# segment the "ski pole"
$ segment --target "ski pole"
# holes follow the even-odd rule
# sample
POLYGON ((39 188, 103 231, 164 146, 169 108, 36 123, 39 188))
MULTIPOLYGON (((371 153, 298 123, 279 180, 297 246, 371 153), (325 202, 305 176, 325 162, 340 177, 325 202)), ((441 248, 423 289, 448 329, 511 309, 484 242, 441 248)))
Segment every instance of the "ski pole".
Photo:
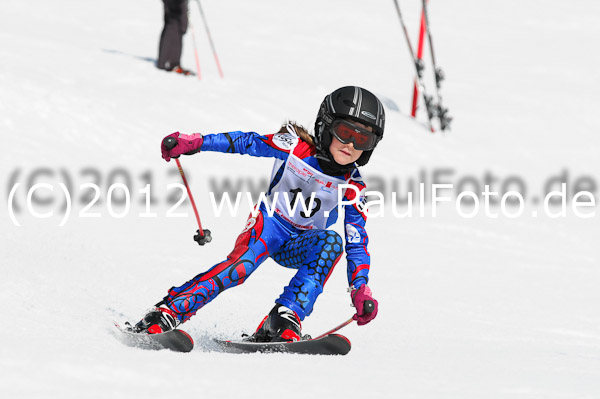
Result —
POLYGON ((195 32, 192 24, 190 22, 190 26, 192 35, 192 41, 194 48, 195 59, 197 71, 198 80, 201 80, 200 64, 199 59, 198 51, 195 38, 195 32))
MULTIPOLYGON (((423 58, 424 38, 426 29, 425 18, 425 14, 423 10, 422 12, 420 22, 419 34, 418 41, 416 57, 418 61, 422 67, 421 72, 422 72, 424 68, 423 58)), ((416 114, 418 102, 419 89, 417 80, 415 80, 414 85, 413 95, 413 99, 411 115, 416 118, 416 114)), ((422 74, 419 78, 423 79, 422 74)), ((430 117, 432 115, 427 115, 430 117)), ((429 107, 427 110, 429 111, 429 107)))
POLYGON ((217 53, 211 35, 200 1, 201 0, 196 0, 205 28, 209 41, 218 70, 221 78, 224 78, 223 74, 217 53))
MULTIPOLYGON (((331 334, 339 330, 348 325, 355 319, 351 318, 341 324, 313 339, 319 339, 331 334)), ((374 305, 373 301, 369 300, 368 300, 364 302, 364 312, 367 313, 372 313, 374 309, 374 305)))
POLYGON ((438 89, 438 93, 441 86, 441 83, 444 78, 443 71, 439 68, 437 66, 432 39, 429 22, 427 0, 422 0, 423 16, 425 23, 425 28, 429 43, 430 55, 431 55, 432 63, 434 67, 434 71, 436 84, 436 88, 438 89))
MULTIPOLYGON (((200 220, 196 205, 180 162, 178 158, 175 158, 176 163, 185 186, 196 217, 199 228, 196 235, 194 236, 194 240, 201 246, 212 241, 211 232, 207 229, 203 229, 200 220)), ((168 137, 163 140, 163 144, 169 151, 177 145, 177 139, 173 137, 168 137)))

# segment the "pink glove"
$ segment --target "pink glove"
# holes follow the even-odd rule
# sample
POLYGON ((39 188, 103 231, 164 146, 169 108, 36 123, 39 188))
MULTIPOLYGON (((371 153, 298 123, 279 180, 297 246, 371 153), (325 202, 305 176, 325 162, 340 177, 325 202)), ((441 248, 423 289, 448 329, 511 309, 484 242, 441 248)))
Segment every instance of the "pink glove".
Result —
POLYGON ((357 312, 353 317, 354 320, 356 320, 358 325, 364 325, 368 323, 376 317, 378 310, 378 302, 372 297, 372 293, 370 289, 367 285, 363 285, 358 289, 352 290, 351 294, 352 300, 357 312), (365 312, 365 301, 372 301, 374 306, 372 312, 365 312))
POLYGON ((199 152, 203 142, 203 137, 199 132, 191 135, 187 135, 176 132, 165 137, 165 138, 172 137, 177 140, 177 145, 169 150, 161 141, 161 148, 162 158, 169 162, 171 158, 176 158, 183 154, 190 155, 199 152))

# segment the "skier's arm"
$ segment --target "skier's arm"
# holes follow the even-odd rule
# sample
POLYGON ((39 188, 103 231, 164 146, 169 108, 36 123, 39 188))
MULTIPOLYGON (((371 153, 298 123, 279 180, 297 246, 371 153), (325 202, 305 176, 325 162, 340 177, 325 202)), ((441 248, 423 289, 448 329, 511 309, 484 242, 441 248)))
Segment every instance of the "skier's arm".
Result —
POLYGON ((272 157, 282 159, 286 159, 289 153, 293 141, 299 138, 288 133, 279 133, 266 135, 262 136, 254 132, 246 132, 237 131, 217 134, 211 134, 204 136, 204 142, 201 148, 202 151, 216 151, 218 152, 244 154, 259 157, 272 157))
POLYGON ((376 317, 378 309, 378 302, 373 298, 372 293, 367 284, 369 280, 368 274, 370 269, 370 255, 367 249, 369 239, 365 229, 366 221, 366 213, 363 211, 365 187, 363 183, 350 181, 356 188, 347 189, 344 200, 352 203, 345 205, 345 221, 346 249, 348 265, 347 269, 348 281, 351 288, 351 296, 352 302, 356 309, 356 314, 352 317, 360 325, 365 325, 371 321, 376 317), (374 307, 371 312, 367 312, 365 308, 365 302, 370 301, 374 307))
POLYGON ((245 133, 240 131, 231 132, 216 134, 202 135, 198 133, 190 135, 187 135, 176 132, 169 135, 164 139, 171 137, 178 141, 174 148, 167 148, 163 142, 161 145, 161 150, 163 158, 168 161, 181 155, 191 155, 203 151, 214 151, 219 152, 245 154, 260 157, 272 157, 280 159, 286 159, 298 138, 297 136, 290 133, 279 133, 262 136, 256 133, 252 132, 245 133))
MULTIPOLYGON (((370 255, 367 248, 369 240, 365 227, 366 223, 366 216, 362 210, 362 205, 360 201, 357 203, 344 206, 345 214, 344 225, 345 223, 346 255, 348 264, 347 271, 348 282, 350 286, 357 288, 368 283, 368 275, 370 268, 370 255)), ((357 196, 352 189, 348 189, 344 197, 345 201, 351 201, 357 196)))

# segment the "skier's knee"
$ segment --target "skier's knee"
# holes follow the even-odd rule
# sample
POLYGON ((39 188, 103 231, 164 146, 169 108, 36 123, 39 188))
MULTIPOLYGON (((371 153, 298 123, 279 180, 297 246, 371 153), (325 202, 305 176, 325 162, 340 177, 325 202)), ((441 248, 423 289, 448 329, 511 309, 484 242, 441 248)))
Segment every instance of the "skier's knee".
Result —
POLYGON ((322 251, 326 252, 328 256, 332 260, 334 260, 340 256, 343 252, 343 242, 341 236, 336 232, 332 230, 324 230, 319 234, 319 238, 318 243, 321 247, 322 251))

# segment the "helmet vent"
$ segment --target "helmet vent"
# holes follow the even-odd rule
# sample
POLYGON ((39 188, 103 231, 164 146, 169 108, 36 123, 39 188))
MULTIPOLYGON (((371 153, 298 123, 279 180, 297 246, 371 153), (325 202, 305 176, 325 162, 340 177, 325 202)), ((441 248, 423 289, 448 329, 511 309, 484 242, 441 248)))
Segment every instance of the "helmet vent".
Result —
POLYGON ((347 99, 344 99, 342 102, 347 106, 351 108, 352 108, 356 107, 356 103, 355 105, 351 100, 347 99))

